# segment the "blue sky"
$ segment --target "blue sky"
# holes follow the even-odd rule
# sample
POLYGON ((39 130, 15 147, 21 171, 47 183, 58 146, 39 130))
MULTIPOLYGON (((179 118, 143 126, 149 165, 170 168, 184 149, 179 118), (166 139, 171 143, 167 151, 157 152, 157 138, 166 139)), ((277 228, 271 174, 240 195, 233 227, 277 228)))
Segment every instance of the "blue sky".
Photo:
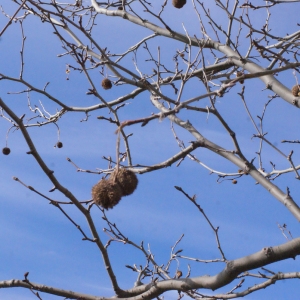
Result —
MULTIPOLYGON (((184 249, 183 255, 204 259, 219 258, 214 235, 203 217, 183 195, 173 188, 180 185, 189 195, 196 194, 199 203, 208 215, 214 226, 220 226, 220 239, 227 258, 234 259, 256 252, 266 246, 274 246, 286 242, 276 224, 287 224, 294 237, 300 236, 298 223, 284 207, 248 176, 243 176, 235 186, 229 180, 217 184, 217 176, 186 158, 178 168, 174 166, 154 172, 140 175, 138 189, 134 194, 123 199, 118 206, 106 213, 109 219, 117 224, 121 231, 138 244, 142 241, 151 248, 157 262, 164 264, 168 261, 171 248, 181 235, 185 235, 178 248, 184 249)), ((110 282, 103 268, 101 256, 95 245, 85 241, 73 225, 54 207, 45 200, 12 180, 13 175, 55 200, 66 200, 59 192, 48 193, 52 185, 32 157, 26 154, 28 148, 19 132, 10 131, 8 144, 12 152, 9 156, 0 155, 0 265, 0 280, 22 279, 25 272, 30 271, 29 279, 34 282, 101 296, 113 296, 110 282)), ((95 117, 103 114, 109 116, 106 110, 91 112, 88 122, 79 122, 86 116, 82 113, 67 114, 58 122, 64 147, 60 149, 54 147, 57 141, 57 128, 53 125, 31 128, 29 132, 41 155, 63 185, 82 201, 91 199, 91 188, 101 177, 97 175, 78 172, 65 158, 70 157, 81 169, 107 168, 107 163, 102 156, 115 156, 116 135, 114 126, 95 117)), ((32 16, 24 24, 26 38, 24 79, 41 89, 49 81, 49 91, 68 105, 77 106, 89 106, 98 103, 95 97, 85 95, 89 85, 83 76, 71 70, 70 79, 66 80, 66 64, 76 64, 67 57, 57 58, 56 55, 65 52, 52 33, 53 29, 32 16)), ((151 121, 147 126, 134 125, 125 129, 126 133, 134 133, 130 140, 134 164, 148 165, 158 163, 180 151, 170 129, 169 119, 151 121)), ((267 110, 265 126, 270 141, 275 143, 287 154, 294 148, 294 160, 297 166, 299 159, 298 145, 280 144, 281 139, 299 139, 296 129, 299 111, 280 99, 275 99, 267 110)), ((218 108, 235 131, 247 159, 253 158, 258 150, 258 141, 250 138, 255 132, 237 94, 242 88, 237 84, 228 95, 218 100, 218 108)), ((122 19, 97 16, 99 43, 113 52, 121 53, 147 35, 152 34, 143 28, 137 28, 122 19)), ((12 24, 0 40, 0 72, 15 77, 19 76, 21 38, 19 24, 12 24)), ((146 263, 143 255, 128 245, 112 244, 109 251, 121 288, 131 288, 137 275, 123 266, 146 263)), ((188 119, 208 138, 222 146, 232 148, 231 141, 213 116, 201 115, 183 112, 181 116, 188 119)), ((167 7, 166 18, 173 29, 183 33, 182 22, 191 35, 199 31, 196 18, 190 18, 192 7, 189 2, 181 11, 167 7)), ((8 91, 21 91, 25 87, 8 81, 0 81, 0 96, 19 116, 25 112, 29 115, 26 94, 8 95, 8 91)), ((275 286, 246 297, 246 299, 293 299, 298 289, 296 280, 277 282, 275 286)), ((145 117, 158 110, 150 104, 149 95, 144 94, 129 101, 119 116, 123 120, 145 117)), ((265 85, 257 79, 250 81, 246 89, 247 102, 254 116, 261 114, 270 91, 262 91, 265 85)), ((210 167, 223 172, 237 172, 236 167, 204 149, 195 151, 196 156, 210 167)), ((213 275, 223 268, 224 264, 197 264, 181 259, 179 268, 187 274, 187 263, 191 264, 192 276, 213 275)), ((272 11, 271 25, 276 35, 291 33, 296 27, 279 26, 278 16, 297 16, 293 6, 285 6, 286 10, 272 11)), ((185 45, 160 38, 163 58, 170 67, 176 50, 182 50, 185 45)), ((271 170, 270 160, 275 163, 277 168, 288 168, 290 164, 269 147, 264 146, 265 169, 271 170)), ((36 299, 29 290, 17 289, 0 289, 0 299, 36 299)), ((299 198, 299 189, 293 173, 278 178, 275 182, 284 190, 288 185, 296 202, 299 198)), ((299 271, 299 260, 289 260, 269 267, 273 272, 299 271)), ((31 93, 32 105, 39 105, 40 99, 45 108, 53 114, 58 106, 40 95, 31 93)), ((185 100, 204 91, 203 85, 194 79, 184 92, 185 100)), ((112 90, 100 92, 108 102, 132 89, 114 86, 112 90)), ((66 210, 82 228, 88 232, 86 221, 74 207, 68 206, 66 210)), ((277 78, 289 87, 296 83, 291 70, 280 74, 277 78)), ((0 145, 5 146, 5 137, 10 125, 6 120, 0 118, 0 145)), ((93 216, 104 241, 106 237, 102 230, 105 225, 98 210, 93 207, 93 216)), ((186 145, 193 138, 179 128, 174 128, 186 145)), ((9 1, 4 1, 3 9, 11 15, 17 8, 9 1)), ((150 64, 143 64, 143 54, 137 60, 144 72, 152 68, 150 64)), ((0 14, 0 30, 9 20, 0 14)), ((102 77, 97 71, 91 75, 100 84, 102 77)), ((133 72, 132 56, 126 61, 133 72)), ((166 298, 174 299, 177 293, 167 293, 166 298)), ((226 292, 238 282, 216 292, 226 292)), ((53 299, 53 295, 42 295, 43 300, 53 299)), ((255 282, 249 279, 241 290, 255 282)), ((216 18, 225 17, 218 11, 214 11, 216 18)), ((158 45, 149 43, 152 50, 158 45)), ((203 100, 203 106, 208 105, 208 100, 203 100)), ((173 264, 170 272, 176 272, 173 264)), ((266 12, 257 12, 263 16, 266 12)))

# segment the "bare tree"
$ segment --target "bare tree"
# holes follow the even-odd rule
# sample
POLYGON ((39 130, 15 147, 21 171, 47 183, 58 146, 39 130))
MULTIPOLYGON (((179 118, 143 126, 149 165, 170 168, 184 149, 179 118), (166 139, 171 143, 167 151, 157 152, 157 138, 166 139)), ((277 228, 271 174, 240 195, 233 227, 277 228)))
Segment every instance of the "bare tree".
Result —
MULTIPOLYGON (((297 80, 299 70, 298 53, 300 34, 297 22, 298 1, 223 1, 175 0, 171 1, 117 0, 98 2, 94 0, 59 1, 53 0, 12 0, 2 4, 1 53, 9 56, 9 60, 3 60, 0 67, 1 107, 1 128, 6 130, 6 144, 2 152, 12 158, 16 149, 28 154, 27 159, 31 161, 29 173, 36 172, 32 157, 45 177, 34 188, 30 178, 13 177, 19 186, 48 201, 78 230, 83 240, 97 248, 103 260, 103 268, 109 277, 115 298, 138 299, 162 298, 167 291, 177 291, 179 299, 185 296, 197 299, 225 299, 243 297, 271 286, 277 281, 300 278, 296 263, 292 271, 282 272, 280 261, 289 262, 300 254, 300 238, 294 237, 300 218, 300 210, 296 200, 299 175, 299 151, 298 116, 300 89, 297 80), (136 191, 137 181, 152 180, 142 174, 156 172, 171 166, 164 174, 178 168, 183 177, 194 171, 189 162, 211 175, 215 183, 207 188, 212 193, 216 185, 232 194, 232 198, 243 197, 244 209, 232 212, 249 219, 247 206, 259 188, 262 200, 273 198, 275 212, 271 208, 263 213, 274 218, 274 225, 280 213, 288 220, 278 224, 278 235, 286 240, 257 250, 241 258, 225 249, 236 237, 224 241, 213 212, 207 213, 205 205, 192 194, 200 191, 182 179, 173 183, 174 191, 200 214, 214 236, 218 257, 198 258, 182 252, 183 233, 173 245, 167 262, 158 261, 150 247, 133 238, 134 232, 127 234, 110 217, 111 208, 118 209, 120 200, 136 191), (67 145, 62 136, 79 141, 78 147, 82 149, 82 157, 67 159, 69 168, 67 174, 58 172, 45 157, 42 147, 45 142, 55 144, 55 154, 67 145), (124 264, 122 269, 113 267, 117 254, 109 251, 116 244, 120 247, 131 247, 145 258, 143 263, 124 264), (76 192, 67 188, 68 176, 76 171, 93 182, 92 192, 83 184, 86 199, 76 196, 76 192), (95 141, 98 135, 108 135, 110 153, 103 153, 97 142, 85 143, 85 134, 92 131, 95 141), (136 276, 131 288, 124 288, 118 277, 127 270, 136 276), (99 168, 99 161, 93 161, 91 166, 83 157, 89 155, 89 151, 97 151, 107 166, 99 168), (167 135, 164 124, 170 127, 170 132, 178 147, 171 145, 164 151, 162 144, 167 135), (13 137, 17 132, 19 148, 11 146, 13 137), (207 266, 210 275, 203 274, 203 265, 207 266), (148 127, 155 134, 147 139, 148 127), (53 187, 47 192, 45 186, 50 182, 53 187), (59 137, 53 142, 53 130, 59 137), (244 183, 243 190, 235 190, 244 183), (82 217, 86 220, 87 226, 83 224, 82 217)), ((22 287, 29 290, 40 300, 46 293, 71 299, 103 299, 107 298, 32 282, 27 271, 22 279, 1 279, 0 288, 22 287)), ((225 222, 233 217, 220 214, 225 222)), ((242 246, 246 252, 250 241, 242 246)), ((59 155, 56 163, 61 164, 62 159, 59 155)), ((199 248, 198 257, 204 257, 199 248)), ((219 201, 232 201, 224 198, 219 201)))

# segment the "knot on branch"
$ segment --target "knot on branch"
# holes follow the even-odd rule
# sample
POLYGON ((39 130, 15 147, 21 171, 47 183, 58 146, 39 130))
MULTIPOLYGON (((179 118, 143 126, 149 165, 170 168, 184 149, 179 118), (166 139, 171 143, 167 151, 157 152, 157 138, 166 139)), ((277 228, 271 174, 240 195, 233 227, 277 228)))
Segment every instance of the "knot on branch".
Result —
POLYGON ((234 269, 234 262, 233 261, 229 261, 227 264, 227 268, 226 268, 228 272, 232 272, 234 269))
POLYGON ((181 279, 182 281, 181 287, 180 285, 182 291, 188 291, 192 289, 193 287, 193 282, 188 278, 184 278, 186 279, 181 279))
POLYGON ((297 107, 299 107, 298 102, 298 101, 299 100, 295 99, 291 102, 297 107))
POLYGON ((273 248, 271 247, 264 247, 263 250, 264 255, 269 258, 270 257, 274 254, 273 248))

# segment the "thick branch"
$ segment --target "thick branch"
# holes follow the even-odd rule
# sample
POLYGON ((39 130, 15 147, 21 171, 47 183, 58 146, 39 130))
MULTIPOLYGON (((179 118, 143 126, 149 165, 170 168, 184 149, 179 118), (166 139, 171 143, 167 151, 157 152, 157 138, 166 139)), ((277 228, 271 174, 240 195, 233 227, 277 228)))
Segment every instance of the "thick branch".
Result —
MULTIPOLYGON (((237 276, 243 272, 262 267, 272 263, 290 258, 294 258, 298 255, 300 255, 300 237, 293 240, 275 247, 266 247, 256 253, 235 260, 229 261, 221 272, 213 276, 208 276, 208 275, 191 278, 179 279, 171 279, 139 286, 127 291, 127 293, 133 295, 133 297, 125 298, 116 297, 115 299, 134 300, 146 300, 154 298, 169 290, 188 291, 194 289, 199 289, 203 288, 213 290, 223 287, 233 281, 237 276)), ((55 295, 62 296, 72 299, 76 299, 80 298, 90 300, 106 300, 111 298, 98 297, 71 292, 35 283, 23 281, 24 280, 11 280, 0 282, 0 288, 17 287, 22 287, 39 291, 55 295)))

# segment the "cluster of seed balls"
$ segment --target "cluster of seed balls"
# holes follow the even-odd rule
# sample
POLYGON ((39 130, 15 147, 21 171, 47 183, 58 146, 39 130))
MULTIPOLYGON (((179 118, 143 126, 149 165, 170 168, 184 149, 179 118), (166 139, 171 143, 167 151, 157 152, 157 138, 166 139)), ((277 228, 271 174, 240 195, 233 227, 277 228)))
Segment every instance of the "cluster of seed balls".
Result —
POLYGON ((137 177, 134 172, 131 171, 124 168, 116 170, 110 175, 109 179, 101 179, 97 184, 93 186, 92 191, 92 197, 95 203, 102 206, 105 209, 110 209, 117 205, 123 196, 129 195, 133 193, 137 187, 138 181, 137 177))

